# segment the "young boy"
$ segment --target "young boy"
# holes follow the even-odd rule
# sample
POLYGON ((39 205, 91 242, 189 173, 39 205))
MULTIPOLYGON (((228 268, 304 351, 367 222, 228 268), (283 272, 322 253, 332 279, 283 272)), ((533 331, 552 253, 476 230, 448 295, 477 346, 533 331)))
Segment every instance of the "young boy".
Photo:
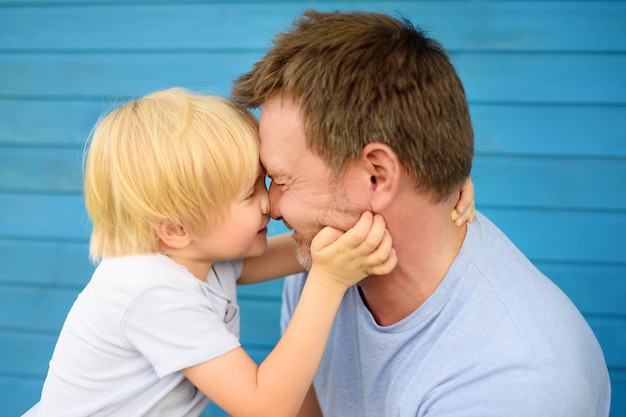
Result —
POLYGON ((198 416, 209 402, 209 398, 233 415, 293 415, 299 407, 317 367, 335 313, 345 290, 369 274, 385 274, 394 267, 396 259, 382 217, 366 213, 354 228, 344 233, 328 228, 318 234, 313 249, 315 261, 297 319, 267 359, 258 367, 239 345, 239 316, 235 288, 238 279, 249 284, 303 270, 297 263, 293 244, 288 234, 274 238, 266 252, 269 202, 258 154, 257 124, 252 116, 226 100, 173 88, 130 102, 106 116, 96 125, 86 159, 84 193, 86 206, 93 225, 90 247, 91 259, 100 262, 91 279, 77 299, 67 317, 57 343, 39 403, 26 414, 41 416, 147 415, 198 416))
POLYGON ((236 300, 236 284, 258 282, 302 271, 289 233, 266 239, 269 205, 264 173, 259 164, 257 123, 250 114, 226 100, 172 88, 130 102, 103 118, 97 125, 90 144, 85 169, 85 203, 93 225, 90 247, 91 259, 100 264, 69 313, 58 340, 39 402, 25 415, 32 416, 154 415, 198 416, 211 399, 233 416, 294 415, 300 406, 317 368, 336 311, 346 289, 367 275, 389 273, 397 261, 382 216, 365 213, 353 228, 344 233, 328 227, 319 232, 312 244, 313 263, 305 289, 291 325, 269 356, 258 367, 239 344, 239 312, 236 300))

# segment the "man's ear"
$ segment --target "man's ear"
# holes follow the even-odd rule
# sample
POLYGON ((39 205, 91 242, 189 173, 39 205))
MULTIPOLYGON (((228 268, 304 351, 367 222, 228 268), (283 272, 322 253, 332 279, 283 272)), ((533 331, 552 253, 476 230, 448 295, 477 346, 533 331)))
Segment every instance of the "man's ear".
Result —
POLYGON ((160 240, 166 245, 172 248, 179 249, 183 248, 188 245, 191 239, 189 235, 183 227, 174 223, 169 219, 162 219, 157 221, 155 228, 156 233, 160 240))
POLYGON ((398 193, 402 170, 400 162, 395 152, 388 146, 379 142, 373 142, 366 145, 361 152, 361 160, 365 165, 367 171, 370 176, 370 193, 371 207, 374 212, 379 213, 385 210, 394 199, 398 193))

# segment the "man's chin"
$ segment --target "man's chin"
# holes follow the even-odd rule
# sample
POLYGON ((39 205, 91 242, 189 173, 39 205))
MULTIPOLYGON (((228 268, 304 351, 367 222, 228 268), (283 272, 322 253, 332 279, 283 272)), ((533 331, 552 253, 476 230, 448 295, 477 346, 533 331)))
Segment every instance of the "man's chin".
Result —
POLYGON ((301 239, 296 239, 297 244, 296 249, 297 260, 304 269, 308 271, 312 268, 312 261, 310 245, 310 241, 305 240, 301 239))

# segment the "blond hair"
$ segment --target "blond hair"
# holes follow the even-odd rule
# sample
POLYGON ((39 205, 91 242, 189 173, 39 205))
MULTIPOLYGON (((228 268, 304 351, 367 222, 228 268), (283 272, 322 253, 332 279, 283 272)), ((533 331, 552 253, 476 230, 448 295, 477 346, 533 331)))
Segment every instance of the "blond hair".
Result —
POLYGON ((302 114, 308 149, 317 154, 336 175, 340 175, 345 166, 355 160, 368 142, 382 142, 392 148, 419 189, 429 192, 436 201, 444 200, 461 185, 470 174, 473 155, 473 130, 464 89, 454 67, 442 46, 408 21, 377 13, 353 12, 336 12, 326 13, 309 10, 297 19, 290 29, 277 35, 273 46, 253 69, 235 80, 232 95, 235 100, 246 107, 258 107, 275 94, 289 95, 295 100, 302 114))
POLYGON ((174 88, 150 94, 142 98, 130 101, 99 120, 92 134, 86 158, 84 177, 84 195, 86 207, 93 224, 90 245, 90 257, 95 262, 101 258, 158 252, 159 241, 155 231, 156 222, 166 220, 191 232, 201 234, 226 212, 231 203, 245 187, 253 183, 259 171, 258 126, 252 115, 228 100, 215 96, 202 95, 179 88, 174 88))

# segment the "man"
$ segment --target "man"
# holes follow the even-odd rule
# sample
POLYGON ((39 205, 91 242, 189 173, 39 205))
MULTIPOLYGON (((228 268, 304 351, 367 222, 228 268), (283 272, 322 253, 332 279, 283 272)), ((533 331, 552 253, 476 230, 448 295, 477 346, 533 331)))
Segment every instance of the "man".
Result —
MULTIPOLYGON (((272 181, 270 188, 271 214, 294 229, 303 266, 310 266, 309 244, 314 234, 327 224, 345 230, 355 223, 361 211, 368 210, 384 215, 399 260, 396 268, 386 277, 369 277, 346 292, 313 386, 300 414, 346 417, 431 416, 586 416, 608 416, 611 389, 605 361, 596 337, 571 301, 527 260, 496 226, 479 213, 472 224, 456 227, 449 219, 464 181, 469 175, 473 156, 473 132, 463 86, 443 48, 410 23, 376 13, 320 13, 309 10, 286 32, 278 35, 267 55, 235 82, 233 97, 248 107, 262 107, 260 119, 261 159, 272 181)), ((305 276, 286 280, 283 308, 286 322, 295 305, 305 276)))

